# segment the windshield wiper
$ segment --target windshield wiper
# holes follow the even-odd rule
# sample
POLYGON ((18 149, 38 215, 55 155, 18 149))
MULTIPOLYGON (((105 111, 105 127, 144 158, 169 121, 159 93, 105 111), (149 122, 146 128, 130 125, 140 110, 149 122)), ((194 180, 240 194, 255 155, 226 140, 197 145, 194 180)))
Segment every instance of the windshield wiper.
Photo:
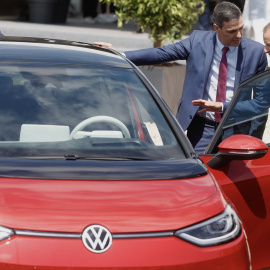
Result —
POLYGON ((148 161, 153 160, 153 159, 137 157, 122 157, 112 156, 98 157, 92 156, 94 157, 86 156, 68 155, 66 155, 64 156, 66 160, 137 160, 148 161))
POLYGON ((41 159, 48 160, 54 160, 52 159, 58 160, 62 159, 69 160, 105 160, 116 160, 120 161, 129 160, 148 161, 155 160, 155 159, 146 158, 142 157, 138 157, 114 156, 83 156, 73 155, 67 154, 69 155, 59 156, 52 156, 48 155, 40 156, 19 156, 16 158, 23 159, 30 159, 43 160, 41 159))

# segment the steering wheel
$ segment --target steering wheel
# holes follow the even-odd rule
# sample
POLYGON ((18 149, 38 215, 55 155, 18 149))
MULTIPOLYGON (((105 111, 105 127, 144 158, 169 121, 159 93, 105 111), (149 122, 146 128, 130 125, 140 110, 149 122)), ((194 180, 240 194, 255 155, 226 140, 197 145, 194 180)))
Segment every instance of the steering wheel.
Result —
POLYGON ((119 120, 113 117, 107 116, 95 116, 86 119, 78 124, 72 131, 70 135, 70 139, 73 139, 75 134, 79 131, 82 131, 85 127, 90 125, 94 123, 100 122, 104 122, 111 123, 115 125, 120 128, 121 131, 126 138, 131 138, 129 131, 125 124, 119 120))

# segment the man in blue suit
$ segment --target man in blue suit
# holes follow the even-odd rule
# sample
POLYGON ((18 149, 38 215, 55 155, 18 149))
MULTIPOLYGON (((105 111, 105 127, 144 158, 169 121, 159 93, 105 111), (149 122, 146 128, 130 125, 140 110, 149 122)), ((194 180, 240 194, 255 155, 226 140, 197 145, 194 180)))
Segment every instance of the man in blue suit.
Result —
MULTIPOLYGON (((159 48, 152 48, 140 50, 124 52, 127 58, 137 65, 149 65, 178 60, 186 60, 186 75, 184 83, 182 96, 178 103, 178 111, 176 116, 183 129, 187 131, 187 135, 195 149, 199 153, 203 153, 213 135, 218 124, 215 118, 215 112, 223 113, 226 109, 239 83, 249 78, 258 73, 267 69, 267 59, 265 54, 263 45, 242 36, 243 32, 243 25, 242 14, 239 8, 231 2, 221 2, 215 8, 213 14, 213 23, 214 31, 194 31, 187 39, 159 48), (226 98, 224 102, 216 102, 216 97, 220 62, 222 57, 222 51, 223 47, 228 47, 227 58, 227 69, 226 98)), ((103 44, 106 48, 110 45, 103 44)))

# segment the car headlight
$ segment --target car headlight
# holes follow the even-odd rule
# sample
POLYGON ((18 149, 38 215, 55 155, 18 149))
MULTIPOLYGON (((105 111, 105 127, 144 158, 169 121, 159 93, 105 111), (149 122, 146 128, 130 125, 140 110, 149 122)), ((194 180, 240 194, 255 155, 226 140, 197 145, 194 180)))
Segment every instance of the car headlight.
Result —
POLYGON ((14 231, 11 229, 1 226, 0 227, 0 241, 1 241, 10 237, 13 235, 14 235, 14 231))
POLYGON ((204 247, 209 246, 213 246, 229 242, 235 239, 240 235, 241 231, 241 224, 239 219, 237 215, 229 204, 224 211, 224 212, 216 216, 198 224, 176 231, 175 235, 180 238, 199 246, 203 246, 204 247))

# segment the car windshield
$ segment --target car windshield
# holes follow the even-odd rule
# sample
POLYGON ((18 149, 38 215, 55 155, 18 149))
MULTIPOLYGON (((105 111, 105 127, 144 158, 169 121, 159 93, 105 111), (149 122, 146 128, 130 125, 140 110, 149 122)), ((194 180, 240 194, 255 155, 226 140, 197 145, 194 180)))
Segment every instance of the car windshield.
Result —
POLYGON ((69 158, 101 158, 144 159, 149 160, 186 158, 170 127, 153 98, 137 75, 130 69, 89 66, 66 65, 62 64, 56 65, 33 63, 9 63, 0 65, 0 157, 6 157, 37 158, 41 157, 54 158, 62 157, 69 158))

